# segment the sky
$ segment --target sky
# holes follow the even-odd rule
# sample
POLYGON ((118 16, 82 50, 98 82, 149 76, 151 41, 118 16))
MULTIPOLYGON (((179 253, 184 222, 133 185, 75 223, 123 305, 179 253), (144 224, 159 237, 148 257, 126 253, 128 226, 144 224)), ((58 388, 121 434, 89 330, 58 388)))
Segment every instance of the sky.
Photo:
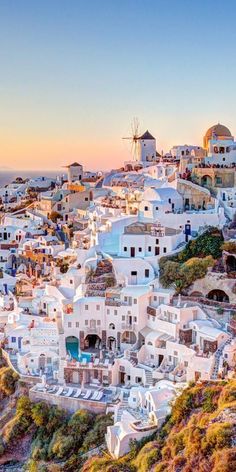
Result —
POLYGON ((107 169, 120 166, 130 158, 130 144, 121 138, 130 134, 130 128, 133 117, 139 117, 140 133, 148 129, 157 138, 157 149, 167 151, 175 144, 202 144, 202 137, 208 127, 218 122, 225 124, 236 135, 235 81, 236 75, 236 30, 235 26, 236 6, 235 0, 99 0, 0 0, 0 169, 57 169, 76 160, 89 169, 107 169))

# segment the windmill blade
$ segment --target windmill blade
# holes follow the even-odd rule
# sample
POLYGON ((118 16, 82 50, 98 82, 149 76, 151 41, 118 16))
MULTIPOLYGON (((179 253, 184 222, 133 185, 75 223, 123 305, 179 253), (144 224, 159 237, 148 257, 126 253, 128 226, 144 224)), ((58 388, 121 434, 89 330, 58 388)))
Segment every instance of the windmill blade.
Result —
POLYGON ((137 117, 134 117, 131 123, 131 125, 132 135, 135 140, 138 139, 139 135, 139 121, 137 117))

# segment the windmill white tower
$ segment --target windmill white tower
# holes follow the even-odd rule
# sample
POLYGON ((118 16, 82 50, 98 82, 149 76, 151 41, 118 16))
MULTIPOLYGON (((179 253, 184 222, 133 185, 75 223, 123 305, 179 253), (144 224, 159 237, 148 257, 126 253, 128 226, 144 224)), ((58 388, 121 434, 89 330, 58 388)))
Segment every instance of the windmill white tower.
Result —
POLYGON ((146 163, 147 162, 151 162, 156 160, 156 139, 152 136, 148 130, 144 134, 140 135, 139 128, 139 122, 137 118, 134 118, 131 124, 131 136, 125 137, 122 139, 131 141, 131 152, 134 160, 138 162, 146 163))

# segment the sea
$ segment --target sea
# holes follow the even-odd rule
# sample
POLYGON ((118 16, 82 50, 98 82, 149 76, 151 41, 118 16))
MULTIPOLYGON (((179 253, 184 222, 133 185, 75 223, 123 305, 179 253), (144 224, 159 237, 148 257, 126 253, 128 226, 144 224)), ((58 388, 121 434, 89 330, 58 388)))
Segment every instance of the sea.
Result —
POLYGON ((10 183, 16 179, 14 178, 20 177, 25 178, 29 178, 29 179, 42 176, 56 178, 56 176, 62 176, 63 174, 64 173, 57 170, 53 171, 34 170, 36 171, 28 170, 30 171, 24 170, 25 171, 15 170, 0 170, 0 187, 10 183))

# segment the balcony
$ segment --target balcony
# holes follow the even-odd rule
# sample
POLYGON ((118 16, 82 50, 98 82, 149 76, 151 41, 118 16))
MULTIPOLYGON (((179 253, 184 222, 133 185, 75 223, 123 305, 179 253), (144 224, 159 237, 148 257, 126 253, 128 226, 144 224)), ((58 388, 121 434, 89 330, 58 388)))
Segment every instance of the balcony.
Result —
POLYGON ((132 331, 137 331, 137 324, 131 323, 122 323, 121 325, 121 329, 123 330, 132 331))
POLYGON ((111 306, 120 307, 122 305, 122 301, 120 299, 106 298, 105 303, 106 306, 111 306))

